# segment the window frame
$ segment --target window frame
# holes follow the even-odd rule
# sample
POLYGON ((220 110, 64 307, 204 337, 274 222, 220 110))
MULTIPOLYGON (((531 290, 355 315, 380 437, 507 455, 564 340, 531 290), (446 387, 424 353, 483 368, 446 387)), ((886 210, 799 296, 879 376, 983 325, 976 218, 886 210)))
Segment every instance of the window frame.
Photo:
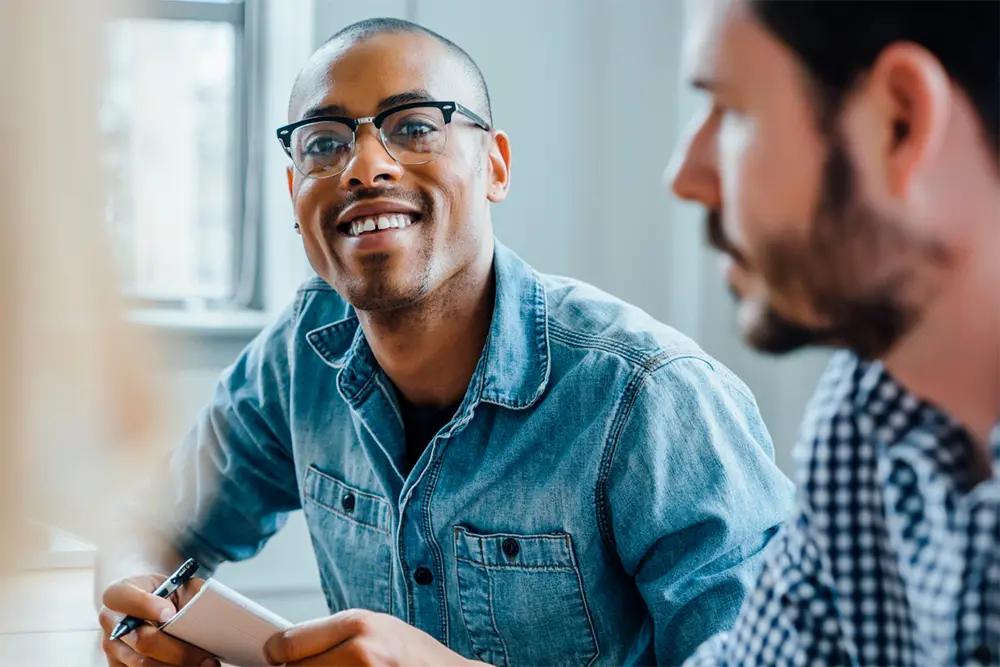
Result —
POLYGON ((134 308, 140 310, 165 310, 174 312, 236 310, 262 310, 260 227, 261 223, 259 189, 253 186, 260 180, 259 154, 252 145, 253 130, 259 104, 261 73, 261 50, 264 44, 258 17, 260 0, 237 0, 225 2, 213 2, 201 0, 119 0, 111 5, 110 20, 202 21, 232 25, 234 30, 234 110, 231 127, 233 151, 233 190, 231 194, 234 214, 228 224, 233 248, 230 270, 230 292, 227 297, 214 299, 199 297, 168 299, 126 289, 126 295, 134 308))

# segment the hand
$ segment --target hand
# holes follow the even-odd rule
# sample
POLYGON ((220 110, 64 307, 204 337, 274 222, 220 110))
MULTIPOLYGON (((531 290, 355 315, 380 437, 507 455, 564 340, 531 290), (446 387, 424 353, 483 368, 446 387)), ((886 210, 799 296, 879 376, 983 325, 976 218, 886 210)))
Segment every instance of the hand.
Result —
POLYGON ((128 614, 157 624, 167 621, 199 590, 205 580, 193 579, 170 598, 164 599, 150 593, 165 580, 165 576, 153 574, 128 578, 112 584, 104 591, 99 619, 103 631, 102 648, 110 667, 160 667, 164 665, 200 665, 218 667, 220 663, 211 655, 193 646, 169 636, 153 625, 143 625, 119 640, 111 641, 110 635, 117 624, 128 614))
POLYGON ((429 635, 392 616, 361 610, 349 610, 332 616, 294 626, 272 637, 265 646, 265 653, 271 665, 286 665, 290 667, 325 667, 343 665, 366 667, 393 667, 401 665, 445 667, 450 665, 466 667, 475 664, 452 651, 429 635))

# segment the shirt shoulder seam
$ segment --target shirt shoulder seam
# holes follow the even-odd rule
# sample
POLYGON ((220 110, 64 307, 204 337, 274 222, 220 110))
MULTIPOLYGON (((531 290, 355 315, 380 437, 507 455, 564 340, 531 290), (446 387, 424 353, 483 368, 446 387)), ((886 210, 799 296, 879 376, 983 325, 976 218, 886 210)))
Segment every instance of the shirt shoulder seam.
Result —
POLYGON ((665 347, 641 348, 613 339, 566 328, 558 323, 550 320, 549 325, 550 338, 566 345, 580 349, 599 350, 616 356, 627 362, 650 372, 654 372, 667 363, 675 359, 688 357, 700 359, 714 368, 707 356, 688 349, 665 347))
POLYGON ((664 350, 650 358, 648 362, 635 370, 622 393, 614 412, 614 417, 601 456, 595 490, 595 508, 599 531, 606 546, 613 551, 618 546, 613 532, 608 504, 608 482, 620 439, 641 390, 647 380, 658 370, 678 360, 689 358, 701 360, 712 368, 708 360, 696 355, 678 354, 674 351, 664 350))

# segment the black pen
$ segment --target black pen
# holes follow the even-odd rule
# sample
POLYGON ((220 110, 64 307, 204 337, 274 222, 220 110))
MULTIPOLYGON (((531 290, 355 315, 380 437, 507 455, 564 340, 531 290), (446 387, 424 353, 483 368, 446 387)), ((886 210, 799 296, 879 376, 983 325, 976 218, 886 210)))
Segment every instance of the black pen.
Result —
MULTIPOLYGON (((201 565, 194 559, 188 559, 180 568, 164 581, 152 594, 162 598, 167 598, 188 582, 201 565)), ((117 640, 138 628, 146 622, 144 620, 131 616, 127 616, 119 623, 110 636, 111 641, 117 640)))

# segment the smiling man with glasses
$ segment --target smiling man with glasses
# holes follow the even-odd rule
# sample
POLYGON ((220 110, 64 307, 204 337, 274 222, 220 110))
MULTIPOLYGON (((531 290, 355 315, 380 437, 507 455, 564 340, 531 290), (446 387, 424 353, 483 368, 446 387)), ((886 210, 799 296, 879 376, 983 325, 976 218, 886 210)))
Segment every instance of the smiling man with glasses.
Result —
MULTIPOLYGON (((276 132, 291 161, 287 176, 298 228, 317 277, 301 287, 294 303, 222 376, 214 399, 183 446, 173 453, 170 476, 148 498, 172 498, 165 554, 130 572, 167 572, 183 557, 194 556, 209 567, 254 555, 295 509, 304 509, 332 617, 293 627, 267 646, 273 663, 455 665, 474 659, 498 665, 676 664, 708 636, 730 625, 757 570, 760 551, 790 508, 791 486, 773 464, 771 442, 747 387, 687 338, 621 301, 576 281, 540 275, 494 239, 489 207, 505 199, 510 181, 509 137, 493 127, 486 84, 470 56, 449 41, 408 22, 381 19, 350 26, 321 48, 305 67, 292 92, 290 123, 276 132)), ((147 626, 123 643, 105 642, 114 664, 136 664, 140 652, 167 664, 193 664, 206 657, 147 626)), ((107 608, 155 620, 172 605, 149 594, 156 576, 123 578, 105 591, 107 608)), ((101 623, 109 631, 118 617, 105 610, 101 623)))

